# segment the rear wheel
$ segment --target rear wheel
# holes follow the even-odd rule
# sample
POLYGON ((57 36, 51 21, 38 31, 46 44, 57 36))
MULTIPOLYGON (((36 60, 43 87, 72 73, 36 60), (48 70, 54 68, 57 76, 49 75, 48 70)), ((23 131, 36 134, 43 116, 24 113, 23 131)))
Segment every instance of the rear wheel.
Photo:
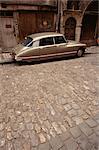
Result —
POLYGON ((84 50, 83 49, 79 49, 77 52, 77 56, 79 57, 83 56, 84 52, 84 50))

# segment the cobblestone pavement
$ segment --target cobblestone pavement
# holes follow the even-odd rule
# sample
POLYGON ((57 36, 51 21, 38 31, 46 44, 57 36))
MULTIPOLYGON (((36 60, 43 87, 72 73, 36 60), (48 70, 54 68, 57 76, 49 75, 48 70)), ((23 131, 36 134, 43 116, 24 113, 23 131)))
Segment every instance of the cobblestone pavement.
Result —
POLYGON ((80 58, 74 58, 66 59, 58 61, 47 62, 33 65, 31 64, 19 65, 15 63, 0 65, 0 150, 99 150, 99 86, 99 75, 98 77, 99 69, 99 51, 98 47, 89 47, 84 57, 80 58))

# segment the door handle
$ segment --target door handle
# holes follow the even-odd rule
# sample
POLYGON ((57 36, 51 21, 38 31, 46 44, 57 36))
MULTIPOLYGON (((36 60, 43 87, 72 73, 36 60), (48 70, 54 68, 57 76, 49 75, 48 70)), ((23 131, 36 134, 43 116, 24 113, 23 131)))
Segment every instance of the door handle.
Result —
POLYGON ((43 47, 39 47, 39 49, 43 49, 43 47))
POLYGON ((62 45, 58 45, 55 47, 64 47, 62 45))

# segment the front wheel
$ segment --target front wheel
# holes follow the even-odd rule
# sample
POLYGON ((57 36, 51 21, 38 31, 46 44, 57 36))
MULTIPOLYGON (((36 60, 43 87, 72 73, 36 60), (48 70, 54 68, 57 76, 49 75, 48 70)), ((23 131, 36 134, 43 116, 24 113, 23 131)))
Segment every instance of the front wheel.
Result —
POLYGON ((83 56, 84 52, 84 50, 83 49, 79 49, 77 52, 77 57, 79 57, 83 56))

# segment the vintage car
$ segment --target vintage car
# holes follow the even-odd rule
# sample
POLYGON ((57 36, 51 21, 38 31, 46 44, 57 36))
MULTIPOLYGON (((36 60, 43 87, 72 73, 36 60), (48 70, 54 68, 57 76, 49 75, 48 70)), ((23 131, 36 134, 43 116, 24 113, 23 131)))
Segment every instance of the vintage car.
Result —
POLYGON ((61 57, 68 55, 74 54, 80 57, 84 54, 86 46, 86 44, 84 44, 74 41, 70 41, 65 38, 63 34, 58 33, 54 32, 45 32, 43 33, 38 33, 27 36, 23 41, 14 48, 12 54, 15 60, 18 61, 28 61, 39 60, 52 58, 61 57))

